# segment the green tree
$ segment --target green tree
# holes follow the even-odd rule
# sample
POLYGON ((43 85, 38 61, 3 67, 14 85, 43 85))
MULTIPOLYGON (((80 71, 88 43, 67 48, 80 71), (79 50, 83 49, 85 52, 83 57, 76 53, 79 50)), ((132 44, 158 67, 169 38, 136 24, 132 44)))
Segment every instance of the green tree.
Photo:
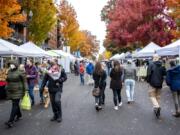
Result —
POLYGON ((28 21, 29 19, 28 32, 28 38, 37 44, 39 44, 43 42, 47 37, 48 36, 48 32, 55 26, 56 20, 56 16, 57 10, 52 0, 23 0, 23 7, 26 11, 27 15, 32 11, 33 15, 32 18, 30 18, 27 16, 28 21))

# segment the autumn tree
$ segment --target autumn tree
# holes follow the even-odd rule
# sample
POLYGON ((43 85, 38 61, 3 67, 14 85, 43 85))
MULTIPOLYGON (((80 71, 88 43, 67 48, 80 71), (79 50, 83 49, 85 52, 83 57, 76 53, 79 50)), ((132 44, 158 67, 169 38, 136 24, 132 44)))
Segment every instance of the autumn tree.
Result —
POLYGON ((82 56, 89 56, 93 55, 93 54, 98 52, 99 44, 96 39, 96 37, 91 34, 91 33, 87 31, 83 31, 79 30, 79 24, 77 20, 77 17, 76 12, 72 5, 67 1, 66 0, 62 0, 60 3, 59 10, 60 14, 59 16, 61 24, 61 29, 60 34, 65 38, 65 42, 71 47, 71 52, 73 52, 80 51, 82 56))
POLYGON ((169 11, 168 14, 174 19, 176 23, 177 29, 173 30, 171 30, 172 33, 175 37, 177 40, 180 36, 180 0, 166 0, 167 11, 168 10, 169 11))
POLYGON ((84 41, 81 43, 84 43, 84 46, 80 47, 81 53, 85 56, 90 56, 97 55, 99 50, 99 41, 98 41, 96 36, 92 35, 92 34, 91 32, 86 30, 85 32, 85 30, 81 32, 83 33, 81 34, 84 34, 84 41))
POLYGON ((105 59, 110 59, 112 55, 112 53, 111 52, 106 50, 106 51, 103 52, 103 55, 105 59))
POLYGON ((11 35, 14 31, 13 29, 9 27, 9 24, 12 23, 17 23, 25 21, 25 17, 20 13, 21 9, 21 7, 17 1, 18 0, 0 0, 0 37, 3 38, 7 38, 11 36, 11 35))
POLYGON ((73 43, 76 42, 77 42, 78 37, 80 37, 81 36, 79 32, 78 33, 79 29, 79 25, 78 22, 76 18, 77 18, 76 13, 72 5, 67 2, 69 1, 63 0, 60 3, 59 10, 60 14, 59 16, 61 23, 61 29, 60 33, 63 34, 63 35, 66 40, 67 44, 69 44, 70 45, 72 50, 75 51, 75 48, 76 50, 78 44, 73 43))
POLYGON ((111 45, 116 46, 119 48, 125 48, 134 44, 137 44, 146 45, 148 42, 153 41, 160 45, 164 45, 170 43, 172 38, 173 38, 172 34, 170 32, 171 29, 175 28, 175 24, 173 20, 166 14, 165 10, 166 6, 165 7, 165 2, 161 0, 116 0, 114 6, 112 10, 108 12, 107 19, 108 17, 107 28, 107 38, 111 45))
POLYGON ((47 37, 48 36, 48 32, 55 26, 56 22, 56 16, 57 10, 54 4, 53 5, 53 0, 23 0, 23 7, 25 10, 27 14, 28 24, 28 38, 38 44, 42 43, 47 37), (32 11, 33 15, 31 19, 29 15, 30 11, 32 11))
POLYGON ((105 5, 101 11, 101 20, 106 22, 107 23, 110 21, 108 16, 111 11, 114 10, 115 5, 116 1, 117 0, 109 0, 106 5, 105 5))

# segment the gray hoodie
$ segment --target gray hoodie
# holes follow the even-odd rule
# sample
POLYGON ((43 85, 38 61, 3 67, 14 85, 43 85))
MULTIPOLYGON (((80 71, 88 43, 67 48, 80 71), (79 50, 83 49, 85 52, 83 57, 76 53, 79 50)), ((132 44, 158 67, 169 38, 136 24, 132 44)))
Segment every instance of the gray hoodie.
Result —
POLYGON ((134 66, 131 65, 133 64, 127 64, 127 65, 124 69, 124 80, 127 79, 131 79, 136 80, 136 70, 134 66))

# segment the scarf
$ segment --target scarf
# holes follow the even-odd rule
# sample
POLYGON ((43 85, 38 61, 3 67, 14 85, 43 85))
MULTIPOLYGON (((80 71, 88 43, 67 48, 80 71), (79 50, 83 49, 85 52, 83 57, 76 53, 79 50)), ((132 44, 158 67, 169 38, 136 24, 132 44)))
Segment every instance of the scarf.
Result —
POLYGON ((61 74, 61 70, 58 65, 55 65, 51 67, 48 71, 48 75, 54 80, 56 80, 60 78, 61 74))

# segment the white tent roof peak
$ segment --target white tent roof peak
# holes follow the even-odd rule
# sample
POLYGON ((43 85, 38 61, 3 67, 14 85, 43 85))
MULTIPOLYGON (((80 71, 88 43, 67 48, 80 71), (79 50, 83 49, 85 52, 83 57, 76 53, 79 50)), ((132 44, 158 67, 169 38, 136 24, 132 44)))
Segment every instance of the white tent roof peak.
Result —
POLYGON ((161 48, 161 47, 153 42, 150 42, 148 45, 141 50, 140 49, 139 53, 148 52, 154 52, 156 50, 161 48))
POLYGON ((27 51, 27 50, 24 49, 19 47, 19 46, 16 45, 12 43, 2 39, 0 39, 0 47, 1 51, 0 49, 0 54, 5 55, 14 55, 23 56, 27 56, 32 55, 32 53, 27 51))
POLYGON ((149 57, 153 56, 156 50, 162 48, 153 42, 150 42, 148 45, 134 55, 137 57, 149 57))
POLYGON ((33 52, 35 55, 40 56, 49 56, 49 55, 46 51, 39 47, 35 44, 33 42, 29 41, 29 42, 22 44, 20 47, 24 49, 28 49, 28 51, 33 52))
POLYGON ((116 54, 109 59, 111 60, 118 60, 126 58, 125 57, 125 53, 120 53, 122 54, 116 54))

